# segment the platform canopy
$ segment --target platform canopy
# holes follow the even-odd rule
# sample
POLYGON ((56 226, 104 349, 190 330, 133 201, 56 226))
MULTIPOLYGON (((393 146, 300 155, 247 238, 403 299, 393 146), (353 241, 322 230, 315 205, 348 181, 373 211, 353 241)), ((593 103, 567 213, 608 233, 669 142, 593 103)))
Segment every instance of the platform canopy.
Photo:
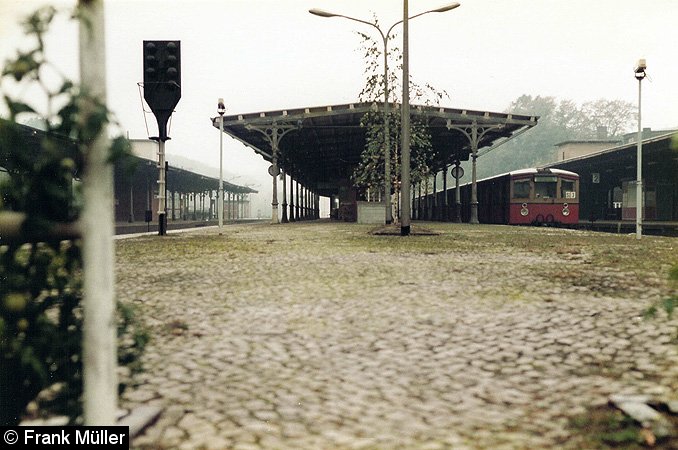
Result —
MULTIPOLYGON (((361 117, 370 110, 383 111, 383 102, 323 106, 224 116, 224 132, 252 148, 270 162, 273 158, 273 141, 275 137, 279 138, 278 153, 278 164, 281 169, 303 184, 312 188, 323 197, 335 194, 340 183, 348 179, 359 162, 366 143, 366 129, 360 126, 361 117)), ((411 116, 423 116, 430 127, 434 149, 438 156, 433 169, 438 170, 455 162, 468 160, 472 150, 469 136, 474 124, 484 132, 477 148, 489 147, 509 139, 537 124, 538 117, 512 114, 412 105, 411 116)), ((213 126, 220 129, 220 117, 211 118, 213 126)), ((391 105, 397 109, 401 105, 391 105)))
MULTIPOLYGON (((11 161, 19 154, 35 159, 39 158, 42 151, 42 143, 48 133, 26 125, 18 124, 0 118, 0 127, 11 127, 12 133, 8 133, 0 143, 0 169, 12 169, 16 164, 11 161)), ((168 166, 169 170, 168 180, 171 190, 184 193, 195 192, 202 192, 217 189, 219 179, 207 176, 174 166, 170 162, 168 166)), ((158 173, 157 162, 133 155, 127 155, 125 161, 116 161, 114 169, 116 183, 135 177, 139 179, 157 179, 158 173)), ((76 179, 80 179, 80 171, 84 162, 74 140, 66 137, 51 133, 49 135, 59 146, 64 155, 72 158, 75 162, 73 175, 76 179)), ((223 181, 224 190, 231 193, 242 194, 251 194, 259 192, 249 187, 238 185, 223 181)))

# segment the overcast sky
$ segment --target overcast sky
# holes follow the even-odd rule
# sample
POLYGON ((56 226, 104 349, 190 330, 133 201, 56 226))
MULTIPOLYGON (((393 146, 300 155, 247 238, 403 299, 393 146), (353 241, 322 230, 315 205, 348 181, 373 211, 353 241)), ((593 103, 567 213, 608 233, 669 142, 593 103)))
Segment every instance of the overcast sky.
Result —
MULTIPOLYGON (((356 30, 376 34, 371 27, 340 18, 321 18, 307 13, 313 7, 368 20, 375 14, 386 28, 402 18, 402 0, 107 0, 106 5, 107 75, 108 102, 131 138, 148 138, 137 82, 142 81, 142 40, 181 40, 182 62, 182 97, 173 116, 167 153, 178 154, 218 168, 220 138, 208 119, 216 114, 217 98, 224 97, 228 114, 356 102, 363 83, 363 67, 356 30)), ((552 96, 581 103, 601 98, 626 100, 636 105, 638 84, 632 72, 639 57, 647 59, 649 79, 643 82, 643 125, 655 129, 678 127, 678 0, 460 0, 461 6, 450 12, 424 15, 410 23, 410 74, 417 81, 445 90, 452 96, 442 106, 502 112, 521 94, 552 96)), ((0 57, 2 61, 27 44, 16 21, 45 2, 66 7, 74 1, 0 0, 0 57)), ((227 171, 242 176, 233 183, 256 185, 257 189, 270 192, 270 177, 266 174, 267 162, 236 141, 225 136, 224 158, 227 171)), ((77 79, 77 28, 65 20, 58 22, 48 40, 48 57, 70 76, 77 79)), ((446 4, 445 0, 409 0, 410 15, 446 4)), ((157 133, 153 115, 147 115, 151 136, 157 133)), ((400 32, 395 43, 402 48, 400 32)))

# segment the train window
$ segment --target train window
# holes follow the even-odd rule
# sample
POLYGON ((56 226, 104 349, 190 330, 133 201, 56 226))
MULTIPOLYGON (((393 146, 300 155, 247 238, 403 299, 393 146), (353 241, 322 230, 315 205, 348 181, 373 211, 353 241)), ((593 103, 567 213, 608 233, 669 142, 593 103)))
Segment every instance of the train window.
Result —
POLYGON ((526 198, 530 198, 530 179, 523 179, 521 180, 514 180, 513 187, 513 198, 517 198, 521 199, 526 198))
POLYGON ((560 197, 564 199, 576 199, 575 180, 569 180, 561 179, 561 190, 560 197))
POLYGON ((556 196, 557 186, 557 176, 535 176, 535 198, 553 198, 556 196))

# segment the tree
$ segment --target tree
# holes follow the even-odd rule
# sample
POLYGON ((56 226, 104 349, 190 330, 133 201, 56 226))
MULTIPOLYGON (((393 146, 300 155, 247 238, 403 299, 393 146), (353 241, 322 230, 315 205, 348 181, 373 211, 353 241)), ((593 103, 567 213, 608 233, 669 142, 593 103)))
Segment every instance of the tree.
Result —
POLYGON ((522 95, 510 104, 506 112, 539 116, 538 125, 523 135, 515 138, 485 156, 478 168, 479 177, 485 177, 522 168, 532 167, 554 161, 555 154, 554 145, 569 140, 585 140, 598 138, 599 127, 605 127, 607 139, 613 139, 631 128, 636 111, 634 106, 627 101, 601 99, 584 103, 580 106, 572 100, 559 100, 553 97, 522 95))
MULTIPOLYGON (((384 111, 376 107, 377 102, 382 103, 384 98, 384 70, 382 66, 383 54, 383 46, 367 34, 357 33, 361 38, 361 47, 365 61, 365 70, 366 82, 358 97, 361 102, 375 102, 375 108, 362 117, 361 125, 366 131, 366 144, 359 164, 354 171, 352 179, 356 186, 365 190, 369 189, 383 192, 384 178, 384 111)), ((414 184, 430 174, 432 163, 436 156, 431 142, 431 135, 425 119, 413 115, 410 128, 411 138, 410 144, 411 152, 411 179, 414 184)), ((389 118, 389 133, 391 164, 391 182, 397 189, 400 172, 400 142, 401 112, 399 107, 390 109, 389 118)), ((396 103, 401 102, 402 81, 399 75, 402 71, 402 54, 399 48, 393 47, 388 52, 388 69, 389 102, 396 103)), ((438 105, 441 99, 448 96, 446 92, 438 90, 428 84, 421 85, 410 81, 410 89, 412 102, 428 105, 438 105)), ((373 22, 378 25, 376 17, 373 22)))
POLYGON ((594 137, 598 127, 605 127, 609 136, 615 137, 629 130, 632 126, 637 113, 636 107, 629 102, 621 100, 615 100, 599 99, 595 101, 584 103, 581 109, 582 114, 588 118, 588 130, 594 132, 594 137))

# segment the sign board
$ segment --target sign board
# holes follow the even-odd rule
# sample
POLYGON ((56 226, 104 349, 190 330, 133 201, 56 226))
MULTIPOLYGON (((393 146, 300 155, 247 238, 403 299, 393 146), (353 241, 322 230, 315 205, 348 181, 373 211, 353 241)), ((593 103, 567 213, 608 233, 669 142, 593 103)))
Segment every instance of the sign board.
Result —
POLYGON ((592 173, 592 183, 597 184, 601 183, 600 182, 600 173, 592 173))
POLYGON ((271 165, 270 165, 268 169, 268 172, 270 176, 274 177, 280 174, 280 170, 277 166, 271 165))

